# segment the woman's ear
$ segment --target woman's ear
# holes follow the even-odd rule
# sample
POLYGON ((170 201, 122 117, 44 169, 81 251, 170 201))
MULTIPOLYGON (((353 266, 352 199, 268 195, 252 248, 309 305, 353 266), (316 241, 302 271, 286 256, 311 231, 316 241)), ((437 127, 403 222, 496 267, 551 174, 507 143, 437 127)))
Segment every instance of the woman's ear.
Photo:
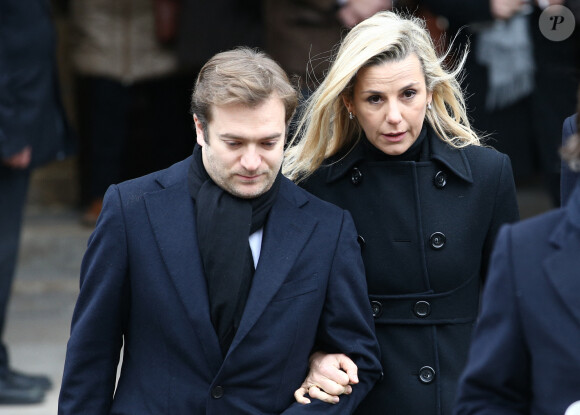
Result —
POLYGON ((352 105, 351 98, 345 94, 342 94, 341 97, 344 105, 349 113, 352 112, 352 105))

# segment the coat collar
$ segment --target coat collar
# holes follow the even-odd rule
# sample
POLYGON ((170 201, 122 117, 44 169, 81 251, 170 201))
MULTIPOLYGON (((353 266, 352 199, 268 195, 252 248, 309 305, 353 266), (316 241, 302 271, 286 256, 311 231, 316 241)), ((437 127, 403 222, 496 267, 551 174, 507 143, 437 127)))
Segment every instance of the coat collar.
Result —
MULTIPOLYGON (((439 161, 458 177, 469 183, 473 183, 473 177, 469 161, 466 156, 464 151, 452 147, 439 138, 433 129, 427 123, 427 135, 426 140, 428 144, 429 154, 428 159, 439 161)), ((359 141, 349 153, 338 156, 334 156, 325 161, 323 169, 325 169, 325 180, 329 183, 335 181, 349 173, 352 168, 365 159, 363 144, 359 141)), ((366 139, 363 134, 362 140, 366 139)))
POLYGON ((570 199, 569 203, 563 210, 565 213, 550 236, 549 242, 555 249, 554 253, 547 257, 543 264, 545 273, 553 286, 559 294, 571 314, 575 316, 576 320, 580 323, 580 308, 578 305, 578 295, 580 292, 580 276, 577 271, 580 270, 580 256, 577 254, 580 246, 580 183, 578 183, 570 199))
MULTIPOLYGON (((217 336, 211 322, 206 280, 203 273, 196 232, 194 203, 187 189, 187 172, 191 157, 158 174, 156 180, 162 189, 144 195, 148 215, 159 249, 167 270, 190 320, 200 339, 208 363, 217 373, 224 359, 221 355, 217 336)), ((286 279, 294 263, 316 226, 316 219, 304 212, 302 208, 309 200, 304 191, 283 176, 278 195, 265 226, 262 247, 260 257, 240 325, 228 353, 235 349, 255 324, 272 298, 286 279)))

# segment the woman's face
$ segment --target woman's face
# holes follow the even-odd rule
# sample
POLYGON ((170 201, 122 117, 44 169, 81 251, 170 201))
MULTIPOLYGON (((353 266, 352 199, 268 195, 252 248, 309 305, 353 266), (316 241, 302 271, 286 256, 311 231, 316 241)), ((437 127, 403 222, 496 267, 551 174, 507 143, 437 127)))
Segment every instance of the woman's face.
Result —
POLYGON ((343 101, 349 111, 355 116, 365 133, 368 140, 377 148, 389 155, 400 155, 410 148, 420 134, 424 121, 427 105, 431 102, 432 93, 427 91, 424 75, 418 57, 413 53, 404 59, 366 67, 360 70, 356 76, 352 97, 343 96, 343 101))

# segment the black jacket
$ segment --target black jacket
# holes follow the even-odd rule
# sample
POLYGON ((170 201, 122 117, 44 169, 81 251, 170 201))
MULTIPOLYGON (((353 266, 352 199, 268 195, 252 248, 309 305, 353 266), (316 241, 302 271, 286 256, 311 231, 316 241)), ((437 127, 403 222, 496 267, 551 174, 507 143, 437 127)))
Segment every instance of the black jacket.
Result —
POLYGON ((0 5, 0 158, 6 158, 18 153, 27 146, 32 146, 31 168, 56 159, 61 159, 73 152, 72 138, 65 116, 60 97, 55 58, 55 46, 56 40, 53 26, 49 0, 37 0, 25 2, 18 0, 1 0, 0 5))
POLYGON ((429 127, 419 161, 368 161, 362 141, 344 159, 339 155, 329 160, 303 184, 306 189, 320 197, 350 211, 357 227, 365 265, 370 299, 381 349, 384 378, 371 392, 358 410, 358 414, 450 414, 458 378, 466 360, 472 327, 478 311, 480 289, 494 239, 500 226, 519 218, 511 165, 508 157, 490 148, 472 146, 459 150, 444 144, 429 127))

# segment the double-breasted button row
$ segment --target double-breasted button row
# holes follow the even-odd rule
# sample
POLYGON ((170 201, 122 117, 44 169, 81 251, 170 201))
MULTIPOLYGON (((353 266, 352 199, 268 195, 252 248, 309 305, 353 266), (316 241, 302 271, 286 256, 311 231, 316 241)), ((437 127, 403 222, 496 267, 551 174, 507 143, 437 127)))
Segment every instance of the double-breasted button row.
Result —
POLYGON ((425 384, 429 384, 432 383, 435 377, 435 371, 432 367, 428 366, 423 366, 419 371, 419 381, 425 384))
POLYGON ((224 394, 224 390, 222 386, 215 386, 211 391, 211 395, 214 399, 218 399, 222 398, 224 394))
MULTIPOLYGON (((431 305, 428 301, 422 300, 418 300, 413 306, 413 312, 415 316, 421 318, 425 318, 429 316, 431 312, 431 305)), ((383 311, 383 304, 377 300, 371 301, 371 306, 372 314, 374 318, 378 318, 382 315, 383 311)))
POLYGON ((442 249, 444 246, 446 242, 446 236, 441 232, 436 232, 431 235, 429 239, 431 247, 436 250, 442 249))
POLYGON ((362 181, 363 175, 361 171, 356 167, 354 167, 351 172, 351 180, 352 184, 356 186, 357 185, 362 181))
POLYGON ((447 182, 447 174, 443 171, 438 171, 433 178, 433 183, 435 187, 439 189, 443 189, 446 186, 447 182))

